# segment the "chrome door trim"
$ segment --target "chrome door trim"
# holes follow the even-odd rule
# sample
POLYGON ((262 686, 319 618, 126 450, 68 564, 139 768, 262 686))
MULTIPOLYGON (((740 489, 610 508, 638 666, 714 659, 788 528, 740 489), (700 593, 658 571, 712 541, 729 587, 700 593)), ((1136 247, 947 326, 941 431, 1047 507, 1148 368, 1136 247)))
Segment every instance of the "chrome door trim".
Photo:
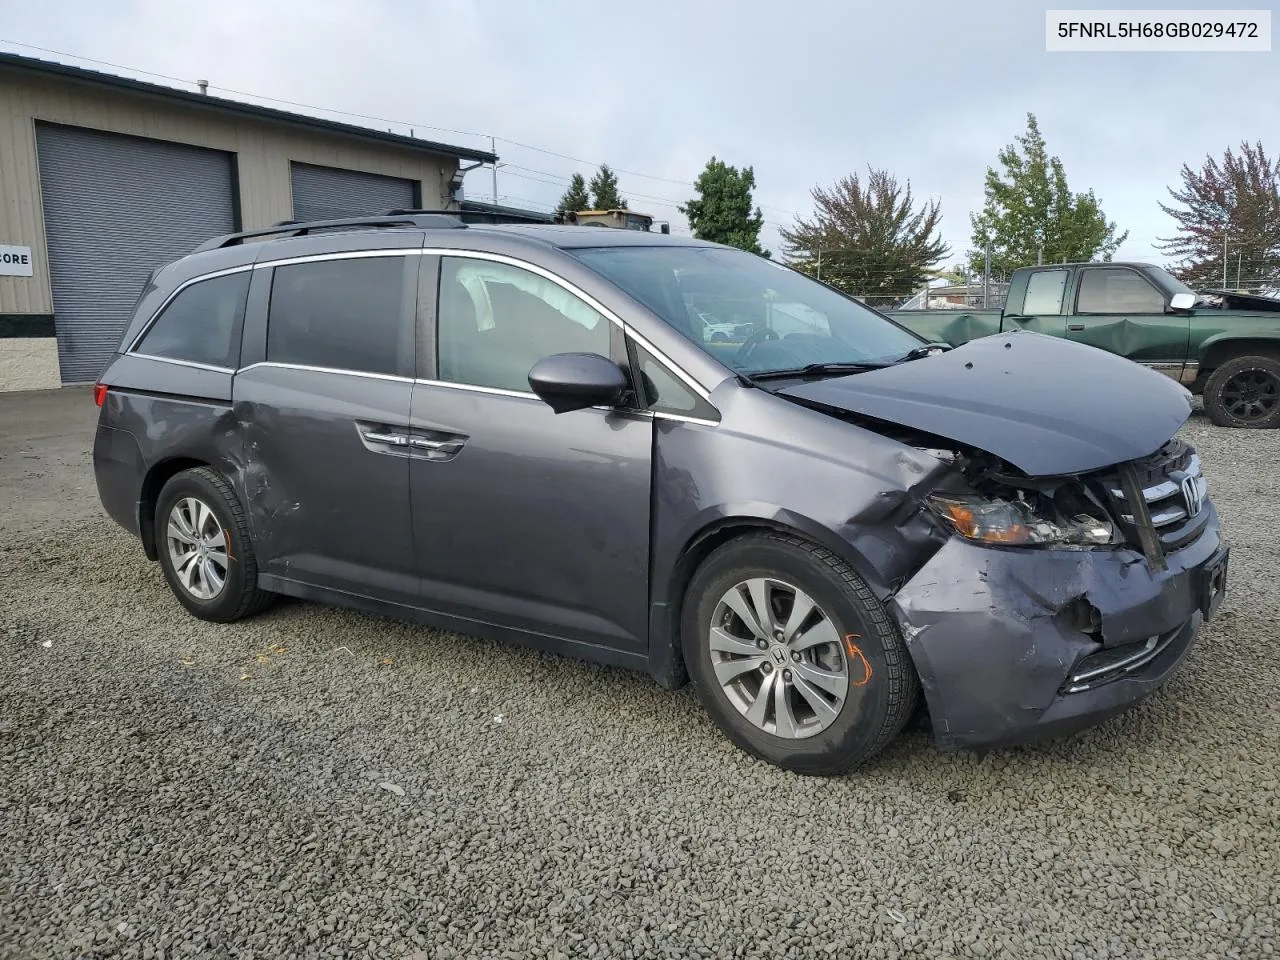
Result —
MULTIPOLYGON (((526 270, 552 282, 582 300, 643 347, 678 379, 705 401, 710 403, 710 390, 691 376, 633 327, 591 295, 548 269, 519 258, 485 251, 446 247, 426 247, 422 248, 392 248, 313 254, 246 264, 191 278, 175 288, 153 314, 131 343, 127 352, 131 352, 167 306, 182 290, 195 283, 231 274, 303 263, 396 256, 452 256, 491 261, 526 270)), ((412 379, 388 375, 269 361, 263 361, 241 368, 241 372, 259 366, 271 366, 320 372, 341 373, 401 381, 412 379)), ((466 388, 500 395, 535 396, 532 392, 502 390, 444 381, 417 380, 428 384, 466 388)))
POLYGON ((416 248, 388 248, 315 254, 255 262, 252 266, 253 270, 276 268, 274 267, 332 260, 358 259, 395 256, 412 256, 419 255, 424 251, 416 248))
POLYGON ((270 361, 260 361, 241 368, 237 372, 242 374, 251 370, 262 367, 284 369, 327 374, 334 374, 411 384, 415 382, 413 378, 377 373, 353 370, 315 366, 284 362, 270 361))
POLYGON ((128 356, 187 367, 225 374, 233 374, 237 371, 233 368, 209 364, 136 352, 129 352, 128 356))

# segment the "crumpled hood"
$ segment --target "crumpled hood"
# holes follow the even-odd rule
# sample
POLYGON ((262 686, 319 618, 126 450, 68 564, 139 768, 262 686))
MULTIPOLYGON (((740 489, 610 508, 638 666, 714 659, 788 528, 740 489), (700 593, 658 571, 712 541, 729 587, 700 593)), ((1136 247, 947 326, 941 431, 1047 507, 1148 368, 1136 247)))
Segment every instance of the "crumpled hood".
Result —
POLYGON ((1191 413, 1190 393, 1172 379, 1103 350, 1045 335, 1020 331, 984 337, 945 353, 878 370, 780 389, 779 395, 924 431, 992 453, 1032 476, 1084 473, 1151 454, 1174 435, 1191 413))

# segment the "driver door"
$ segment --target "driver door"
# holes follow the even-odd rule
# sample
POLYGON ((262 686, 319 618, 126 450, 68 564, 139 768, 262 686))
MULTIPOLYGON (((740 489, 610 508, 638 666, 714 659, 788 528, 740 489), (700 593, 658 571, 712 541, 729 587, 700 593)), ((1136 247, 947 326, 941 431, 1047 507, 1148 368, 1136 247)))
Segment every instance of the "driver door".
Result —
POLYGON ((1069 318, 1066 335, 1070 339, 1100 348, 1143 364, 1175 379, 1180 379, 1189 348, 1190 320, 1188 316, 1166 312, 1166 297, 1139 270, 1121 266, 1090 266, 1080 268, 1075 299, 1075 314, 1069 318))
POLYGON ((565 352, 591 352, 618 360, 626 356, 622 331, 568 288, 542 272, 474 254, 440 257, 438 307, 434 332, 436 356, 428 361, 429 377, 414 384, 409 425, 415 450, 410 467, 411 514, 425 605, 453 615, 542 638, 592 644, 639 656, 648 649, 649 536, 653 424, 651 415, 639 411, 591 408, 558 415, 529 389, 528 372, 542 357, 565 352))

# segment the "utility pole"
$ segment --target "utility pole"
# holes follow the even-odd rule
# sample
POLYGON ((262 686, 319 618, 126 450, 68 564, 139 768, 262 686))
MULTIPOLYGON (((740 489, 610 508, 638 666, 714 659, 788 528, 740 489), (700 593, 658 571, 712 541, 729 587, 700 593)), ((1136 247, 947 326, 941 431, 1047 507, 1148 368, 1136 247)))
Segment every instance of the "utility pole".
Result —
POLYGON ((983 309, 989 308, 989 296, 991 265, 991 244, 989 239, 985 244, 985 261, 983 279, 983 309))
POLYGON ((822 255, 822 251, 821 247, 817 247, 817 279, 821 281, 822 255))
POLYGON ((1237 266, 1237 290, 1241 290, 1242 284, 1241 276, 1242 274, 1242 250, 1238 251, 1237 266))
POLYGON ((496 206, 498 202, 497 175, 496 142, 494 137, 490 135, 491 147, 491 153, 495 154, 495 159, 492 164, 491 170, 492 180, 492 186, 493 202, 496 206))
POLYGON ((1224 230, 1223 249, 1223 289, 1227 287, 1228 280, 1227 273, 1227 234, 1224 230))

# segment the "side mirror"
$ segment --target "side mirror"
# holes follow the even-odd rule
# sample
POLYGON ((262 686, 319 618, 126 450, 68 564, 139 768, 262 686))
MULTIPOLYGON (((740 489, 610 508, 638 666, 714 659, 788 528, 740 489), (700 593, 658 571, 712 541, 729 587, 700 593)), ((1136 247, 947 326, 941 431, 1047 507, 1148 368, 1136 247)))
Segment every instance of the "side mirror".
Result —
POLYGON ((1194 307, 1196 300, 1195 294, 1187 293, 1179 293, 1173 295, 1170 301, 1170 309, 1175 312, 1182 312, 1191 311, 1194 307))
POLYGON ((600 405, 616 405, 629 388, 628 380, 618 365, 602 356, 590 353, 563 353, 546 357, 536 363, 529 373, 528 379, 532 391, 558 414, 600 405))

